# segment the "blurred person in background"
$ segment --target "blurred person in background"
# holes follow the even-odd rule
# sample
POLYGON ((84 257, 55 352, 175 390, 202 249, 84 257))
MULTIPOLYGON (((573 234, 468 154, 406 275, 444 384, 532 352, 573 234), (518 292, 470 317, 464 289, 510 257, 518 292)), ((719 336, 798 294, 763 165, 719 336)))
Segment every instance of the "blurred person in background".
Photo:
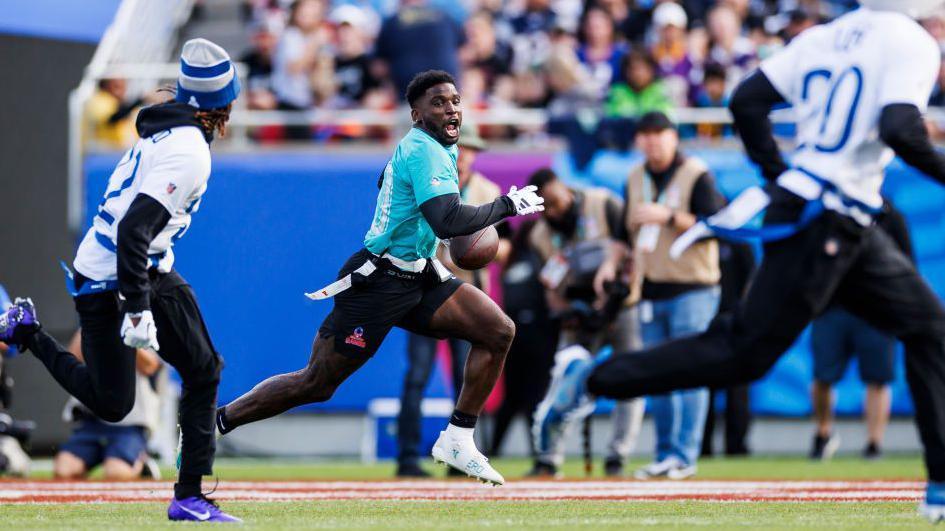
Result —
POLYGON ((511 76, 511 71, 513 58, 511 45, 497 40, 493 14, 488 11, 479 11, 471 16, 466 22, 465 29, 468 40, 460 51, 460 58, 465 69, 477 69, 483 78, 482 83, 486 93, 491 93, 493 98, 503 101, 511 101, 513 88, 511 76))
MULTIPOLYGON (((150 379, 162 369, 162 364, 157 354, 147 349, 136 349, 135 356, 136 372, 136 393, 134 406, 124 419, 117 422, 106 422, 97 417, 74 397, 70 397, 63 411, 63 420, 75 424, 69 439, 60 446, 53 463, 53 474, 56 479, 84 479, 97 465, 102 465, 105 480, 130 480, 145 476, 160 479, 160 474, 157 464, 147 453, 147 444, 149 433, 154 432, 158 424, 160 400, 150 379)), ((67 348, 80 362, 84 363, 81 347, 81 331, 77 331, 67 348)))
POLYGON ((689 76, 693 66, 688 51, 688 45, 687 30, 688 18, 685 11, 680 5, 673 2, 664 2, 657 6, 653 14, 653 28, 656 38, 650 49, 652 55, 658 66, 659 74, 665 84, 667 93, 675 106, 684 107, 688 105, 690 88, 690 81, 689 76))
MULTIPOLYGON (((832 306, 812 323, 811 342, 814 370, 814 380, 811 393, 816 430, 810 453, 810 459, 829 460, 839 447, 840 439, 833 431, 835 397, 832 387, 843 378, 851 358, 856 357, 860 376, 866 387, 864 414, 867 431, 867 441, 861 455, 867 459, 879 459, 882 454, 882 441, 889 419, 891 404, 891 383, 894 379, 897 342, 895 337, 873 327, 863 320, 838 306, 832 306)), ((913 247, 905 218, 888 198, 884 198, 883 210, 876 221, 878 227, 888 235, 905 256, 914 263, 913 247)))
POLYGON ((615 40, 614 29, 614 23, 608 12, 603 9, 591 6, 584 14, 581 23, 581 39, 582 43, 577 52, 578 59, 584 64, 590 74, 600 99, 604 98, 609 88, 620 76, 620 69, 623 57, 628 53, 626 45, 615 40))
POLYGON ((84 109, 85 141, 107 148, 118 149, 125 149, 137 140, 134 124, 138 108, 144 103, 143 99, 126 100, 127 96, 127 80, 119 78, 109 78, 100 80, 97 88, 86 104, 84 109))
POLYGON ((273 65, 273 58, 279 38, 278 34, 280 30, 273 22, 262 21, 253 24, 251 48, 241 56, 240 61, 247 65, 249 71, 245 73, 247 81, 247 107, 256 110, 272 110, 278 107, 278 101, 273 91, 272 77, 273 65))
MULTIPOLYGON (((430 477, 429 473, 419 466, 422 416, 421 406, 422 398, 435 362, 439 340, 411 332, 408 337, 407 357, 408 361, 401 398, 401 407, 398 418, 398 465, 396 473, 397 477, 430 477)), ((501 188, 473 168, 476 158, 487 146, 474 123, 464 120, 458 141, 459 151, 456 162, 461 200, 466 204, 477 206, 489 204, 501 196, 501 188)), ((452 261, 445 243, 441 242, 436 256, 457 278, 478 288, 490 295, 489 270, 485 268, 474 271, 467 271, 455 265, 452 261)), ((466 362, 471 345, 468 341, 456 338, 447 340, 450 356, 453 395, 456 400, 461 390, 466 362)), ((503 221, 495 226, 501 237, 495 260, 499 264, 503 263, 510 251, 508 222, 503 221)), ((449 468, 448 475, 465 476, 462 472, 449 468)))
MULTIPOLYGON (((581 345, 593 354, 606 345, 620 351, 640 347, 638 320, 633 306, 636 301, 628 286, 611 321, 600 323, 588 322, 597 319, 592 310, 601 310, 608 301, 608 294, 604 287, 593 282, 597 273, 623 225, 623 203, 608 190, 601 188, 569 188, 551 169, 540 169, 530 177, 529 184, 538 187, 538 193, 545 198, 545 210, 530 233, 528 242, 532 250, 541 260, 542 268, 539 277, 543 286, 550 311, 562 319, 557 352, 573 345, 581 345)), ((643 401, 618 402, 612 413, 613 429, 605 462, 605 473, 609 476, 622 476, 624 462, 632 451, 642 422, 643 401)), ((537 454, 531 476, 556 476, 564 460, 564 441, 547 439, 538 424, 533 431, 537 454)), ((607 280, 614 284, 618 279, 615 274, 607 280)), ((623 266, 614 264, 621 271, 623 266)))
MULTIPOLYGON (((525 0, 523 12, 506 21, 511 32, 510 43, 513 48, 513 71, 518 75, 526 73, 541 66, 545 61, 551 51, 551 44, 549 36, 558 26, 559 22, 558 15, 552 7, 550 0, 525 0)), ((572 32, 575 28, 560 28, 572 32)))
POLYGON ((726 69, 728 93, 749 71, 757 66, 757 56, 753 42, 742 34, 742 21, 736 11, 725 4, 720 4, 709 11, 707 26, 710 38, 710 49, 706 62, 719 64, 726 69))
POLYGON ((462 26, 450 16, 433 6, 426 0, 401 0, 396 14, 384 20, 375 45, 377 57, 383 61, 387 71, 392 79, 398 96, 404 94, 411 79, 417 74, 426 70, 443 70, 458 78, 460 76, 459 49, 465 42, 465 34, 462 26))
POLYGON ((393 96, 383 89, 383 82, 376 64, 368 54, 369 40, 367 32, 368 18, 361 9, 353 5, 342 5, 331 12, 330 19, 336 26, 336 42, 333 59, 334 94, 330 106, 334 108, 383 108, 393 104, 393 96))
MULTIPOLYGON (((702 85, 695 91, 694 106, 698 108, 727 108, 729 98, 727 91, 727 73, 721 65, 710 63, 705 67, 702 85)), ((697 124, 697 132, 700 137, 711 138, 718 138, 730 130, 730 126, 717 123, 708 122, 697 124)))
POLYGON ((653 111, 669 112, 673 106, 663 83, 658 77, 658 66, 650 54, 642 50, 634 50, 625 56, 622 67, 621 82, 615 84, 611 87, 606 104, 606 114, 610 116, 630 118, 636 118, 653 111))
MULTIPOLYGON (((540 257, 531 247, 528 242, 537 220, 533 219, 523 222, 511 239, 511 251, 501 274, 503 308, 516 325, 516 334, 511 346, 503 374, 505 394, 501 405, 494 415, 493 437, 488 455, 498 456, 509 427, 517 415, 524 415, 527 426, 531 424, 531 418, 547 387, 558 341, 559 321, 551 316, 539 276, 543 263, 540 257)), ((534 447, 529 436, 527 445, 534 457, 534 447)))
POLYGON ((580 61, 575 51, 567 45, 556 45, 544 66, 545 76, 550 99, 546 106, 549 113, 552 117, 572 117, 577 113, 587 109, 596 110, 599 106, 600 101, 598 89, 586 67, 580 61))
MULTIPOLYGON (((636 129, 637 146, 645 160, 631 170, 626 185, 626 209, 620 234, 634 251, 636 271, 643 281, 641 299, 638 310, 644 347, 648 348, 674 338, 703 332, 717 312, 720 294, 719 284, 720 276, 718 246, 716 240, 706 240, 692 246, 677 260, 670 259, 669 248, 674 240, 696 223, 697 219, 714 214, 725 204, 705 163, 680 151, 678 131, 668 117, 660 112, 650 112, 640 118, 636 129)), ((658 478, 685 479, 696 474, 708 404, 709 391, 704 387, 648 397, 657 436, 654 462, 635 471, 636 479, 658 478)), ((615 278, 621 256, 614 253, 607 265, 600 270, 600 283, 615 278)))
MULTIPOLYGON (((325 0, 297 0, 291 5, 288 24, 278 42, 273 60, 272 88, 278 102, 278 108, 282 110, 307 110, 315 105, 315 88, 313 84, 313 77, 316 69, 325 58, 330 40, 330 35, 324 19, 325 0)), ((288 126, 285 134, 292 139, 308 139, 312 135, 309 126, 288 126)))
MULTIPOLYGON (((747 436, 751 421, 750 398, 750 385, 744 384, 721 389, 711 389, 700 455, 704 457, 714 456, 714 446, 713 435, 716 425, 715 401, 718 395, 724 392, 725 398, 724 425, 724 452, 726 456, 745 456, 751 452, 747 444, 747 436)), ((734 311, 738 302, 746 292, 756 268, 756 259, 751 245, 723 240, 718 240, 721 278, 721 296, 718 314, 734 311)))

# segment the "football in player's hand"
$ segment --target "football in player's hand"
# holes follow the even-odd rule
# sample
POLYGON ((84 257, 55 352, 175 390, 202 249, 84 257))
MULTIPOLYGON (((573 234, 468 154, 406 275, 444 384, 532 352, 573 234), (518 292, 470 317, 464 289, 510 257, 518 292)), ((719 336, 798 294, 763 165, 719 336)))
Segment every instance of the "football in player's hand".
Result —
POLYGON ((497 231, 492 225, 469 235, 453 237, 449 243, 449 250, 452 261, 461 268, 467 270, 476 270, 484 267, 494 260, 498 249, 499 241, 497 231))

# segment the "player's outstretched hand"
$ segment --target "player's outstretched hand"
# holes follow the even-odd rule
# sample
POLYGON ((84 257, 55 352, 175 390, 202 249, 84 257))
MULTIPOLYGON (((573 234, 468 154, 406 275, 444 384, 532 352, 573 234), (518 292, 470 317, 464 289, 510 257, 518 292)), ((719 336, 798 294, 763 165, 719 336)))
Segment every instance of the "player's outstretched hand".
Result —
POLYGON ((507 195, 512 201, 516 210, 516 215, 525 215, 543 211, 544 209, 544 199, 536 193, 538 188, 534 185, 530 185, 519 189, 513 185, 507 195))
POLYGON ((125 313, 121 329, 121 334, 124 344, 130 347, 137 348, 149 348, 155 351, 160 350, 156 336, 156 326, 154 322, 153 315, 149 309, 139 313, 125 313))

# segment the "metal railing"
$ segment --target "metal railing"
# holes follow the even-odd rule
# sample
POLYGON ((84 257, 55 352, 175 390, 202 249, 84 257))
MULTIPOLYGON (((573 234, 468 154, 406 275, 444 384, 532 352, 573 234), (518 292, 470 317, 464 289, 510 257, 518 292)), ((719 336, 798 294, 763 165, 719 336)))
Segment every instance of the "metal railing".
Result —
POLYGON ((83 130, 82 122, 84 106, 93 94, 99 80, 110 77, 117 77, 113 71, 128 68, 131 75, 122 76, 132 81, 129 85, 129 90, 134 93, 154 85, 158 79, 166 77, 168 71, 166 63, 161 69, 153 69, 155 63, 164 63, 171 57, 172 49, 176 42, 175 33, 189 19, 195 0, 123 0, 119 6, 114 19, 105 32, 78 86, 70 92, 68 100, 69 126, 68 159, 68 192, 67 219, 71 230, 80 230, 82 222, 83 202, 82 192, 83 130), (126 65, 117 69, 115 65, 126 65))

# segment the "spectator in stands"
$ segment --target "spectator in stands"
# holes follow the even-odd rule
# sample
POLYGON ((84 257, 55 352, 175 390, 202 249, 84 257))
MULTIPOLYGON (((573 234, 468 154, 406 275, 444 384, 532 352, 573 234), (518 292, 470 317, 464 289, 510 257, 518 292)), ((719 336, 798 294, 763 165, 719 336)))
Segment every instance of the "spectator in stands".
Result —
MULTIPOLYGON (((865 414, 868 438, 862 454, 865 459, 881 458, 881 444, 890 415, 891 399, 890 385, 895 376, 896 338, 872 327, 863 320, 844 309, 834 306, 812 322, 811 344, 814 361, 814 383, 812 387, 812 398, 816 429, 810 455, 812 459, 825 460, 831 457, 839 445, 839 438, 833 431, 833 410, 834 406, 833 385, 843 377, 850 360, 854 355, 858 359, 860 377, 866 385, 865 414)), ((905 255, 914 261, 911 240, 905 218, 887 198, 877 222, 878 226, 892 238, 905 255)))
POLYGON ((383 90, 383 80, 378 77, 376 66, 368 55, 368 38, 366 34, 368 19, 361 9, 353 5, 344 5, 335 9, 331 14, 330 19, 336 26, 336 43, 334 57, 334 95, 331 106, 335 108, 353 108, 360 107, 377 108, 389 105, 393 98, 383 90))
POLYGON ((582 64, 584 64, 590 74, 593 83, 601 100, 605 97, 610 86, 619 79, 622 60, 628 51, 626 45, 615 41, 614 30, 614 23, 607 11, 597 7, 591 6, 584 14, 581 26, 582 45, 578 48, 577 55, 582 64))
MULTIPOLYGON (((272 86, 278 102, 278 108, 284 110, 306 110, 316 105, 313 81, 317 67, 324 62, 327 55, 330 35, 324 19, 325 0, 297 0, 291 5, 288 26, 283 33, 276 49, 273 63, 272 86)), ((286 128, 287 137, 294 139, 307 139, 312 135, 308 126, 293 126, 286 128)))
POLYGON ((482 77, 486 94, 493 93, 498 100, 511 101, 513 88, 511 76, 512 60, 512 48, 508 44, 497 41, 493 15, 488 11, 478 11, 466 21, 465 30, 468 40, 460 51, 460 57, 465 69, 476 69, 482 77))
POLYGON ((585 66, 581 62, 573 49, 565 45, 555 46, 545 65, 547 83, 551 96, 550 101, 547 105, 547 110, 552 117, 571 117, 582 110, 587 109, 596 110, 599 106, 600 99, 598 90, 585 66))
POLYGON ((100 80, 97 89, 86 104, 84 111, 85 138, 87 142, 91 142, 104 147, 116 149, 125 149, 137 140, 137 136, 134 125, 138 107, 145 101, 138 98, 127 102, 127 83, 125 79, 114 78, 100 80))
MULTIPOLYGON (((408 338, 408 363, 401 400, 401 408, 398 419, 398 465, 396 474, 400 477, 429 477, 429 473, 419 466, 421 434, 421 400, 433 367, 439 340, 411 333, 408 338)), ((479 135, 477 127, 470 121, 463 122, 458 143, 459 151, 456 162, 459 181, 460 195, 464 203, 476 206, 490 203, 501 195, 500 187, 472 168, 476 158, 486 147, 486 143, 479 135)), ((445 245, 441 244, 436 255, 446 265, 455 276, 487 293, 491 292, 488 270, 466 271, 453 264, 445 245)), ((461 389, 466 361, 471 346, 469 342, 451 338, 448 342, 451 357, 452 379, 454 396, 458 397, 461 389)), ((496 227, 500 234, 499 250, 496 255, 496 262, 501 263, 508 257, 510 250, 508 223, 502 222, 496 227)), ((466 475, 449 467, 449 475, 466 475)))
MULTIPOLYGON (((725 108, 728 104, 728 95, 726 91, 727 74, 724 68, 720 65, 712 63, 705 67, 702 85, 698 88, 694 99, 695 107, 702 108, 725 108)), ((730 131, 730 127, 719 123, 697 123, 697 132, 700 137, 721 137, 726 131, 730 131)))
MULTIPOLYGON (((158 426, 160 400, 149 379, 161 370, 162 364, 157 354, 150 350, 136 349, 137 380, 135 405, 123 420, 113 423, 103 421, 90 412, 75 397, 70 397, 63 411, 63 419, 68 422, 75 422, 75 426, 69 439, 61 445, 55 457, 53 467, 54 476, 59 479, 84 479, 98 465, 102 464, 105 480, 129 480, 141 477, 143 472, 148 476, 160 479, 159 468, 147 453, 148 434, 158 426)), ((84 361, 81 350, 81 332, 76 332, 68 348, 80 361, 84 361)))
POLYGON ((658 5, 653 14, 653 28, 657 38, 651 48, 651 52, 658 65, 659 74, 662 78, 669 96, 674 105, 682 107, 688 105, 690 88, 690 75, 693 65, 689 53, 686 29, 688 20, 685 10, 678 4, 671 2, 666 2, 658 5))
POLYGON ((650 54, 641 50, 635 50, 626 55, 622 67, 622 76, 623 82, 612 85, 606 104, 606 114, 610 116, 635 118, 653 111, 668 112, 673 106, 667 94, 666 88, 658 77, 658 66, 650 54))
MULTIPOLYGON (((558 16, 551 6, 551 0, 526 0, 523 12, 507 22, 512 33, 511 41, 514 59, 513 69, 516 74, 521 74, 541 66, 548 57, 551 47, 549 36, 558 26, 558 16)), ((566 30, 569 28, 560 28, 566 30)))
POLYGON ((376 44, 376 55, 385 62, 398 95, 405 95, 407 86, 414 75, 422 71, 433 69, 443 70, 458 78, 460 77, 459 50, 465 41, 463 28, 458 22, 438 9, 429 5, 426 0, 401 0, 397 13, 383 22, 376 44))
POLYGON ((315 103, 312 79, 314 71, 319 61, 327 54, 330 41, 330 34, 324 19, 325 0, 297 0, 291 5, 288 25, 281 37, 276 48, 273 67, 273 86, 280 108, 290 110, 304 110, 312 107, 315 103))
POLYGON ((246 75, 247 104, 248 108, 258 110, 273 110, 279 105, 272 88, 272 60, 278 41, 278 33, 271 22, 262 21, 254 24, 251 48, 240 58, 240 62, 246 64, 248 68, 246 75))
MULTIPOLYGON (((704 331, 718 310, 720 273, 717 241, 706 240, 696 244, 675 261, 669 257, 669 248, 677 237, 696 223, 697 218, 715 214, 725 204, 705 163, 680 151, 678 133, 669 118, 661 112, 650 112, 641 117, 637 126, 637 145, 645 160, 631 170, 626 185, 626 211, 621 235, 634 251, 634 266, 643 283, 639 311, 644 347, 649 347, 671 339, 704 331)), ((684 479, 695 475, 710 392, 703 388, 678 391, 665 395, 648 397, 656 428, 657 441, 654 461, 633 474, 639 479, 666 477, 670 479, 684 479)), ((616 269, 612 266, 601 269, 604 280, 609 280, 616 269)))
POLYGON ((729 91, 751 70, 757 66, 757 57, 752 41, 742 34, 742 22, 735 10, 727 5, 723 4, 712 9, 708 15, 708 28, 711 45, 707 62, 719 64, 725 68, 727 76, 727 84, 729 91))

